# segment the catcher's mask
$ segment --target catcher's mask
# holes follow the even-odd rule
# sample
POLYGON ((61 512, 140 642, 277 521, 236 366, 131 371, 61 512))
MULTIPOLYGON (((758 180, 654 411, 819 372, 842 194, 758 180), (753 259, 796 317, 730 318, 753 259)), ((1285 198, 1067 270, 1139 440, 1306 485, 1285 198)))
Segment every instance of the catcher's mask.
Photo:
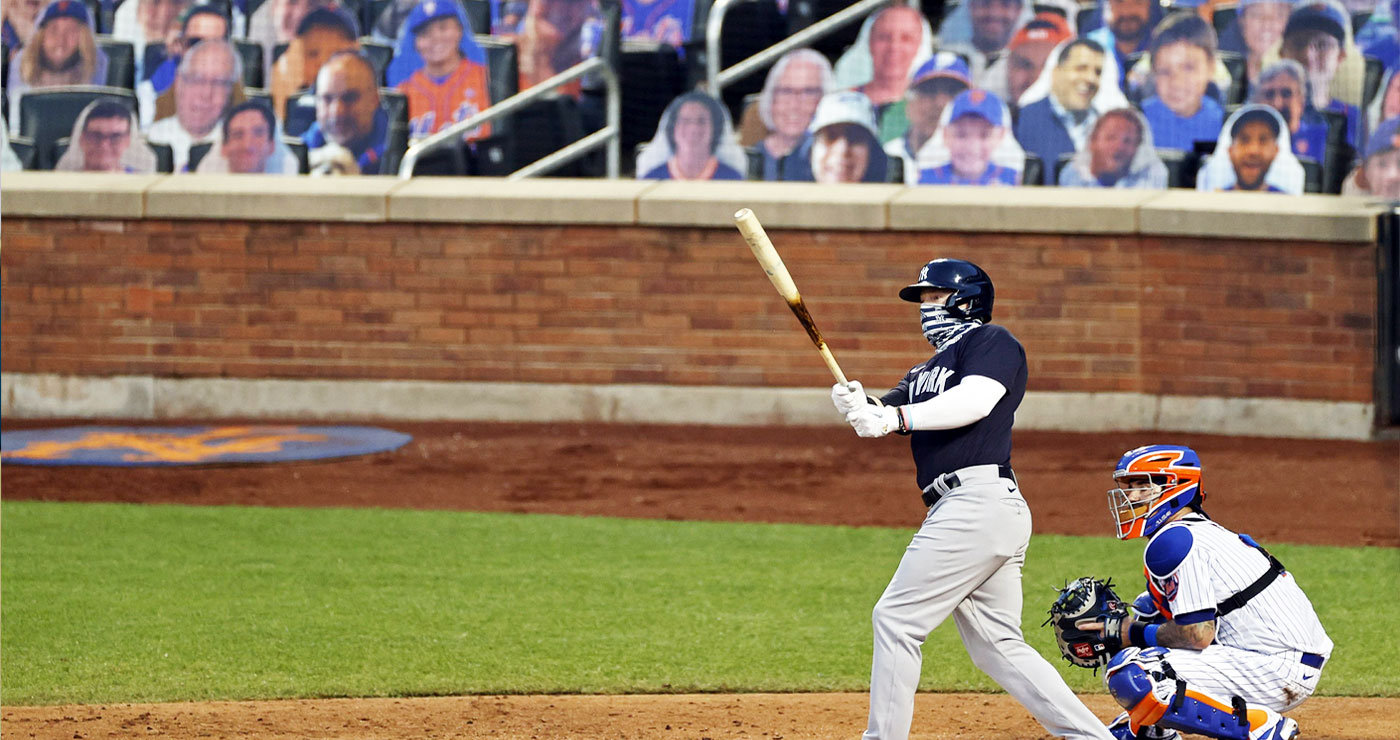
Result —
POLYGON ((1128 451, 1119 461, 1113 475, 1118 487, 1108 491, 1109 507, 1114 519, 1119 539, 1150 537, 1163 527, 1174 515, 1193 503, 1204 498, 1201 482, 1201 465, 1197 454, 1188 447, 1177 445, 1151 445, 1128 451))

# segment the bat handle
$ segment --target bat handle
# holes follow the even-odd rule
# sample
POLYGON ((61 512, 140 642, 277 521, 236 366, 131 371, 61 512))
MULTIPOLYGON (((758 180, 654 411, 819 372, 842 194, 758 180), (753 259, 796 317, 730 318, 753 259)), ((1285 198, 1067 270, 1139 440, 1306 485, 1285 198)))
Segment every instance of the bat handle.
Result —
POLYGON ((850 388, 850 383, 837 363, 833 355, 824 342, 818 346, 819 353, 837 382, 850 388))

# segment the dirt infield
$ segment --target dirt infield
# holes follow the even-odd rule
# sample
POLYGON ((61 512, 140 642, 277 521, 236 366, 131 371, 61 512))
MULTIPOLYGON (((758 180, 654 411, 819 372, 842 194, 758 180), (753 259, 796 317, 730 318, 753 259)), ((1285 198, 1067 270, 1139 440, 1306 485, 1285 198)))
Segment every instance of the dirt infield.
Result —
MULTIPOLYGON (((901 440, 861 441, 842 428, 750 428, 487 424, 383 424, 416 437, 398 452, 324 463, 185 469, 4 467, 4 496, 11 500, 115 501, 278 506, 363 506, 577 514, 673 519, 821 523, 915 528, 922 517, 906 444, 901 440)), ((40 738, 410 738, 771 738, 853 738, 864 728, 864 695, 780 695, 475 697, 3 708, 3 735, 40 738)), ((1217 519, 1262 541, 1400 547, 1400 442, 1330 442, 1182 435, 1017 433, 1014 463, 1039 533, 1105 535, 1111 530, 1104 496, 1113 462, 1128 447, 1156 441, 1187 442, 1203 455, 1209 510, 1217 519)), ((1005 695, 920 695, 915 738, 1008 740, 1045 737, 1044 731, 1005 695)), ((1400 699, 1318 698, 1296 712, 1310 740, 1393 740, 1400 735, 1400 699)), ((1089 696, 1090 705, 1103 717, 1114 711, 1106 696, 1089 696)), ((55 424, 5 421, 5 429, 55 424)))

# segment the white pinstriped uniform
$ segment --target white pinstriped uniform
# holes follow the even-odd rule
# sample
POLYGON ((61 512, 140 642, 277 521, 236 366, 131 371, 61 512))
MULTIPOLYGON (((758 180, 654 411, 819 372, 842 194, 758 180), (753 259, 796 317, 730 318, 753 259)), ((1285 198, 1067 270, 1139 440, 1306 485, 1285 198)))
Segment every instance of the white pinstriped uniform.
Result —
MULTIPOLYGON (((1283 713, 1297 706, 1314 692, 1322 670, 1300 662, 1305 652, 1328 658, 1334 648, 1310 602, 1291 574, 1282 574, 1242 607, 1217 619, 1215 643, 1200 651, 1172 648, 1166 660, 1189 686, 1223 697, 1239 696, 1248 701, 1283 713)), ((1249 586, 1271 567, 1261 551, 1242 542, 1236 534, 1212 521, 1193 513, 1163 528, 1156 537, 1178 527, 1187 527, 1192 536, 1190 549, 1172 573, 1148 573, 1151 587, 1164 596, 1171 614, 1179 616, 1210 609, 1249 586)))

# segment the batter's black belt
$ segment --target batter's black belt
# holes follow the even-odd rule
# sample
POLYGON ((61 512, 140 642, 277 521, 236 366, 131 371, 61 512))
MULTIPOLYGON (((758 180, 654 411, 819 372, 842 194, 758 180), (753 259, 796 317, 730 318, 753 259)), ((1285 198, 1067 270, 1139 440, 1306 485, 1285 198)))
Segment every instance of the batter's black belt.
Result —
MULTIPOLYGON (((922 491, 922 499, 926 506, 931 507, 944 495, 962 485, 964 478, 971 479, 984 477, 990 470, 984 472, 982 468, 991 469, 991 464, 982 466, 972 466, 940 475, 922 491)), ((1016 483, 1016 478, 1011 466, 998 464, 994 466, 997 476, 1016 483)))
POLYGON ((1315 669, 1321 669, 1327 658, 1319 654, 1309 653, 1303 653, 1300 659, 1301 663, 1315 669))

